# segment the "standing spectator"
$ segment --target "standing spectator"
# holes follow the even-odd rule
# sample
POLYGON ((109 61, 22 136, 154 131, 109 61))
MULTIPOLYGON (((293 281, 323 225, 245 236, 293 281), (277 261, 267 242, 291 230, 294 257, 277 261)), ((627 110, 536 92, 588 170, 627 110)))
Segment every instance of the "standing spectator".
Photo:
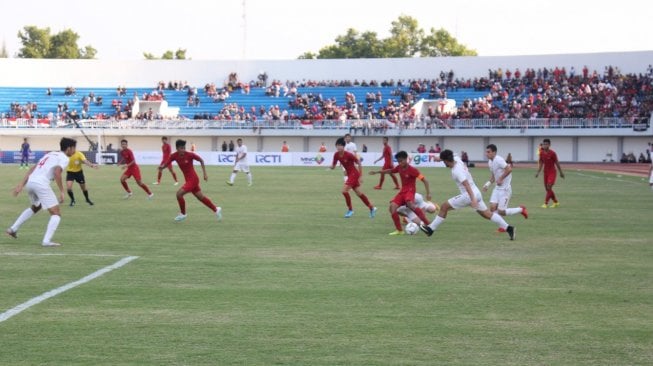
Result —
POLYGON ((653 190, 653 163, 652 161, 649 170, 649 184, 652 190, 653 190))
POLYGON ((537 178, 544 167, 544 184, 546 192, 544 204, 540 207, 547 208, 550 200, 554 201, 551 208, 555 208, 559 206, 559 203, 555 194, 552 188, 556 181, 556 167, 559 172, 560 177, 564 179, 564 174, 560 166, 557 155, 554 151, 550 149, 551 140, 547 138, 542 141, 539 157, 538 166, 538 170, 535 176, 537 178))
POLYGON ((67 192, 71 200, 70 207, 75 206, 75 200, 74 193, 72 189, 75 181, 79 184, 87 203, 91 206, 95 204, 90 200, 88 191, 86 187, 85 176, 81 165, 86 165, 92 168, 98 169, 98 165, 88 161, 82 152, 77 151, 69 158, 69 162, 67 166, 66 180, 67 192))
POLYGON ((319 152, 322 153, 327 152, 327 147, 326 147, 324 142, 322 142, 320 148, 319 147, 319 152))
POLYGON ((449 210, 459 209, 467 207, 471 207, 479 213, 483 217, 493 222, 508 233, 510 240, 514 240, 515 236, 515 227, 509 226, 501 216, 495 212, 490 211, 484 202, 480 191, 474 182, 473 178, 465 164, 459 158, 455 158, 451 150, 445 149, 437 160, 443 161, 447 167, 451 169, 452 178, 459 188, 460 194, 442 203, 439 213, 430 225, 420 225, 420 229, 425 232, 427 236, 431 236, 436 229, 445 221, 449 210))
POLYGON ((420 143, 418 146, 417 151, 417 153, 426 153, 426 149, 424 144, 420 143))
POLYGON ((436 143, 434 150, 434 153, 440 153, 442 151, 440 146, 439 143, 436 143))
POLYGON ((363 153, 367 153, 368 149, 366 145, 364 144, 363 143, 362 150, 363 153))
POLYGON ((221 148, 222 152, 227 152, 228 146, 225 139, 224 141, 223 139, 223 144, 222 142, 221 148))
POLYGON ((363 173, 362 165, 357 156, 352 153, 345 150, 346 142, 345 138, 339 138, 335 143, 337 151, 334 153, 332 165, 331 165, 330 169, 334 169, 339 161, 344 170, 345 168, 346 180, 342 189, 342 195, 344 196, 348 210, 344 217, 349 218, 353 216, 354 212, 349 191, 353 189, 354 191, 361 200, 369 209, 369 214, 370 218, 374 218, 377 210, 364 193, 360 189, 360 178, 363 173))
POLYGON ((463 151, 461 151, 461 159, 465 166, 469 167, 469 160, 467 152, 463 151))
POLYGON ((23 143, 22 143, 20 148, 21 154, 21 158, 20 169, 29 169, 29 155, 31 151, 30 146, 30 145, 27 138, 24 138, 23 143))
POLYGON ((25 187, 31 202, 31 206, 23 211, 11 227, 6 230, 6 233, 16 240, 18 230, 26 221, 43 208, 47 209, 51 216, 47 226, 45 234, 42 241, 42 246, 47 247, 54 247, 62 245, 51 240, 56 231, 61 219, 60 209, 59 204, 64 202, 65 196, 65 191, 62 178, 63 171, 69 162, 69 157, 75 153, 76 149, 76 141, 68 138, 62 138, 60 141, 60 151, 52 151, 43 156, 38 163, 31 168, 13 191, 13 195, 17 196, 25 187), (50 185, 54 179, 59 189, 59 195, 56 196, 50 185))
POLYGON ((246 174, 248 182, 248 186, 251 186, 253 183, 252 179, 252 175, 250 171, 247 159, 247 147, 243 143, 242 138, 238 138, 237 141, 238 149, 237 147, 235 151, 236 155, 232 173, 228 181, 226 182, 229 186, 233 186, 236 175, 238 171, 242 171, 246 174))
POLYGON ((133 194, 126 181, 133 176, 137 184, 140 187, 147 193, 149 199, 153 198, 153 194, 149 189, 142 181, 140 169, 137 163, 136 163, 134 155, 131 149, 129 149, 127 140, 123 139, 121 142, 121 148, 120 153, 121 159, 118 164, 124 171, 120 178, 121 183, 126 192, 124 199, 129 199, 133 194))
MULTIPOLYGON (((374 161, 374 165, 375 164, 382 159, 384 159, 384 163, 382 168, 380 172, 380 177, 379 184, 373 188, 377 190, 381 190, 384 182, 386 173, 382 173, 386 170, 390 170, 394 168, 392 153, 392 149, 388 142, 388 137, 383 137, 383 149, 381 157, 374 161)), ((398 181, 394 173, 387 173, 390 175, 395 185, 395 189, 400 189, 398 181)))
POLYGON ((285 153, 289 152, 289 146, 288 146, 286 141, 283 141, 281 149, 281 152, 285 153))
POLYGON ((234 145, 233 140, 230 140, 229 144, 228 145, 228 150, 229 152, 233 152, 234 150, 234 145))
MULTIPOLYGON (((169 160, 171 153, 171 146, 168 142, 168 138, 165 136, 161 138, 162 142, 162 159, 161 164, 169 160)), ((175 183, 174 184, 176 187, 178 184, 178 182, 176 174, 172 166, 172 164, 168 164, 163 168, 167 168, 170 172, 172 176, 175 183)), ((157 180, 152 184, 159 185, 161 181, 162 175, 162 169, 159 169, 157 175, 157 180)), ((184 151, 185 149, 185 143, 184 145, 184 151)))
POLYGON ((398 211, 399 207, 405 206, 414 212, 425 225, 428 225, 430 222, 421 209, 415 202, 416 187, 415 184, 418 179, 423 182, 425 189, 427 201, 430 201, 431 197, 429 184, 426 178, 421 174, 419 170, 411 166, 408 161, 408 154, 404 151, 399 151, 395 156, 398 163, 394 168, 370 172, 371 175, 378 174, 385 174, 398 173, 402 181, 402 186, 400 190, 391 201, 389 209, 396 230, 388 234, 391 235, 403 235, 404 232, 402 228, 398 211))
POLYGON ((190 192, 201 202, 215 213, 219 221, 222 217, 222 209, 214 204, 209 197, 205 196, 201 190, 199 178, 193 166, 193 161, 198 161, 201 166, 204 181, 208 181, 208 177, 203 159, 195 153, 186 151, 186 141, 180 139, 176 141, 176 152, 169 155, 167 159, 162 162, 158 169, 160 174, 164 168, 171 166, 173 161, 176 161, 184 176, 185 184, 177 191, 176 196, 180 210, 180 214, 175 217, 174 221, 181 221, 185 220, 187 216, 186 211, 186 204, 184 195, 190 192))

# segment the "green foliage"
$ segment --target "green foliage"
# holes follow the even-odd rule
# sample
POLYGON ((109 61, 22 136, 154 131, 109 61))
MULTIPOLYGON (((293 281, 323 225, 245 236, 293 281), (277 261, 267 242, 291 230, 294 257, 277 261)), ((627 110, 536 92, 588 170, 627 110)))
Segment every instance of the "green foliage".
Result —
MULTIPOLYGON (((561 205, 558 209, 539 209, 545 194, 541 179, 534 179, 534 169, 514 168, 512 205, 525 204, 531 213, 528 221, 517 215, 506 218, 517 227, 517 241, 495 232, 496 226, 469 209, 454 210, 431 239, 423 235, 392 237, 386 234, 394 229, 386 206, 395 193, 388 178, 383 190, 372 190, 379 178, 365 175, 362 189, 379 208, 376 219, 370 219, 360 200, 352 193, 355 216, 345 220, 341 169, 253 167, 254 185, 248 188, 241 172, 232 188, 225 185, 231 167, 207 166, 209 181, 201 183, 204 193, 225 209, 223 222, 217 222, 211 212, 191 195, 186 195, 188 218, 179 224, 172 221, 178 210, 173 183, 167 170, 151 201, 130 179, 134 197, 123 201, 117 166, 103 166, 98 170, 84 168, 93 206, 86 205, 76 183, 77 207, 62 206, 62 221, 54 238, 64 244, 60 249, 44 249, 39 246, 49 215, 39 212, 21 228, 18 239, 0 237, 0 313, 45 292, 81 278, 128 255, 140 256, 128 265, 50 299, 0 323, 0 365, 348 365, 649 365, 653 359, 653 283, 650 217, 652 193, 643 178, 568 170, 555 186, 561 205)), ((24 193, 15 198, 8 193, 25 172, 14 165, 0 166, 0 227, 6 228, 29 203, 24 193)), ((430 182, 434 199, 440 202, 459 193, 447 168, 419 168, 430 182)), ((144 182, 149 183, 157 177, 153 166, 141 166, 144 182)), ((471 170, 477 181, 483 181, 488 173, 484 167, 471 170)))
POLYGON ((477 56, 476 50, 468 49, 460 43, 444 29, 436 31, 432 29, 428 36, 419 26, 417 20, 409 16, 401 15, 391 24, 390 37, 380 40, 375 32, 369 32, 360 33, 352 28, 348 29, 345 35, 337 36, 334 44, 323 47, 316 55, 311 52, 306 52, 298 58, 302 59, 310 59, 314 58, 325 59, 372 58, 391 58, 449 56, 477 56))
POLYGON ((145 52, 143 54, 144 58, 148 60, 159 60, 157 59, 166 60, 185 60, 186 58, 186 49, 182 49, 180 48, 175 51, 169 50, 165 51, 160 58, 155 56, 151 53, 145 52))
POLYGON ((79 35, 70 29, 66 29, 56 34, 52 35, 49 28, 45 28, 41 29, 35 26, 25 26, 22 31, 17 32, 23 46, 20 50, 18 57, 23 58, 40 58, 63 59, 78 59, 83 58, 90 59, 94 58, 97 52, 94 48, 88 45, 81 49, 78 46, 79 35))

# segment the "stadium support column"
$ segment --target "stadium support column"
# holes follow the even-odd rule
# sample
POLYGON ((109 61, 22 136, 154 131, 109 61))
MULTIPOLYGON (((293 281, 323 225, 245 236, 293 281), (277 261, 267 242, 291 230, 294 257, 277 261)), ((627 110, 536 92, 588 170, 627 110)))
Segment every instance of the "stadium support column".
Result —
POLYGON ((572 161, 574 162, 578 162, 578 150, 579 138, 577 137, 573 137, 572 140, 572 161))

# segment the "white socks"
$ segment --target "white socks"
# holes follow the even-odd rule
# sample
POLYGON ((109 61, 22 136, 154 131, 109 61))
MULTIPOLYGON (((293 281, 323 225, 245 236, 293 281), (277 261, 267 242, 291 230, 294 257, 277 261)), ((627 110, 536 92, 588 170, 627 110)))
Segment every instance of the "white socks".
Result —
POLYGON ((505 211, 507 216, 508 215, 513 215, 522 213, 522 208, 520 207, 516 207, 518 208, 507 208, 505 211))
POLYGON ((432 223, 428 226, 435 231, 445 220, 445 219, 439 216, 435 216, 437 217, 431 222, 432 223))
POLYGON ((507 223, 498 213, 494 212, 493 212, 491 217, 490 220, 495 223, 500 227, 504 229, 508 227, 509 226, 507 223))
POLYGON ((21 213, 15 222, 11 227, 12 232, 17 232, 21 225, 34 215, 34 213, 31 208, 27 208, 21 213))
POLYGON ((47 227, 43 240, 43 244, 46 244, 50 243, 53 236, 60 222, 61 218, 59 215, 51 215, 50 219, 48 223, 47 227))
POLYGON ((230 177, 230 182, 233 183, 234 183, 235 177, 236 177, 236 173, 232 173, 230 177))

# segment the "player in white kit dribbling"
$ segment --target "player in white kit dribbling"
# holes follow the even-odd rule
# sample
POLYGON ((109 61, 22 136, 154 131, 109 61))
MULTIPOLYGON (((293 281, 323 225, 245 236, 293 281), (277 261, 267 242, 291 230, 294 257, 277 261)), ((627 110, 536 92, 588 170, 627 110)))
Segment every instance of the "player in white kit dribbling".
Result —
POLYGON ((5 231, 12 238, 17 238, 17 233, 22 224, 24 223, 42 208, 47 209, 51 215, 42 243, 43 247, 54 247, 62 245, 51 240, 58 226, 61 219, 59 204, 64 202, 66 190, 63 181, 62 174, 65 170, 69 162, 69 157, 75 153, 76 149, 76 141, 69 138, 62 138, 60 142, 60 151, 56 151, 50 152, 41 158, 37 164, 31 167, 23 179, 16 187, 12 193, 16 196, 25 188, 30 199, 31 207, 24 210, 13 225, 5 231), (49 184, 54 180, 59 188, 59 195, 57 196, 49 184))

